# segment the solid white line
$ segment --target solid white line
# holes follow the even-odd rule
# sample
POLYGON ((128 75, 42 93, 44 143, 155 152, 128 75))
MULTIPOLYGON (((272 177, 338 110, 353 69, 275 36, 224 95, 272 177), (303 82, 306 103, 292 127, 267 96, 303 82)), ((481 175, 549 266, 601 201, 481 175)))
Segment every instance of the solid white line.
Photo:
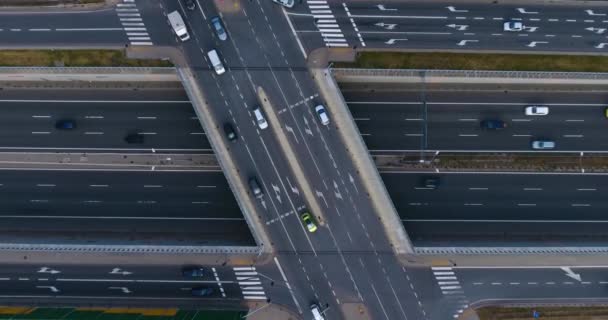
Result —
POLYGON ((32 31, 36 32, 39 31, 51 31, 51 29, 45 28, 34 28, 32 29, 28 29, 28 31, 32 31))
MULTIPOLYGON (((226 220, 231 221, 237 221, 244 220, 244 218, 213 218, 191 217, 148 217, 126 216, 69 216, 61 215, 53 216, 31 215, 1 215, 0 219, 7 218, 16 219, 14 218, 25 219, 92 219, 108 220, 112 219, 129 220, 165 220, 188 221, 204 221, 208 220, 213 221, 222 221, 226 220)), ((48 202, 48 200, 33 199, 29 202, 48 202)))
POLYGON ((402 221, 407 222, 459 222, 482 223, 608 223, 608 220, 521 220, 513 219, 515 220, 497 219, 402 219, 402 221))
POLYGON ((101 185, 100 185, 93 184, 88 186, 93 187, 108 187, 108 186, 107 184, 101 185))
POLYGON ((460 137, 476 137, 479 135, 475 134, 459 134, 460 137))
POLYGON ((524 191, 541 191, 544 189, 540 188, 523 188, 524 191))
MULTIPOLYGON (((255 267, 233 267, 234 272, 235 271, 252 270, 256 270, 255 267)), ((256 273, 257 275, 257 272, 256 273)))
POLYGON ((54 30, 57 31, 121 31, 124 29, 122 28, 58 28, 54 30))
POLYGON ((466 118, 462 119, 458 119, 458 121, 476 121, 479 119, 469 118, 466 118))
MULTIPOLYGON (((293 25, 284 8, 281 8, 283 14, 289 25, 293 35, 294 36, 296 40, 300 50, 302 53, 304 57, 304 59, 307 59, 307 55, 305 50, 297 34, 293 25)), ((299 306, 298 309, 300 310, 299 306)))
POLYGON ((488 188, 482 188, 474 187, 470 187, 469 190, 488 190, 488 188))
POLYGON ((569 119, 564 121, 568 122, 583 122, 586 120, 582 119, 569 119))
POLYGON ((513 119, 510 121, 517 122, 529 122, 533 120, 531 119, 513 119))
MULTIPOLYGON (((214 280, 175 280, 141 279, 109 279, 87 278, 57 278, 56 281, 65 282, 117 282, 140 283, 197 283, 214 284, 217 282, 214 280)), ((233 281, 221 281, 221 283, 227 283, 231 284, 236 282, 233 281)))
POLYGON ((417 35, 450 35, 453 33, 449 32, 416 32, 396 31, 362 31, 359 33, 364 34, 396 34, 417 35))
POLYGON ((50 134, 50 132, 30 132, 33 134, 50 134))
POLYGON ((154 44, 151 42, 131 42, 132 45, 150 45, 150 46, 154 44))
POLYGON ((299 313, 302 314, 302 310, 298 301, 297 300, 291 287, 279 262, 276 256, 275 255, 274 260, 274 261, 278 268, 285 284, 289 291, 294 303, 298 309, 299 313))
POLYGON ((102 135, 105 133, 103 132, 86 132, 83 134, 88 135, 102 135))
POLYGON ((585 136, 583 135, 577 134, 579 135, 563 135, 564 138, 582 138, 585 136))
POLYGON ((531 135, 527 134, 514 134, 511 136, 516 137, 531 137, 531 135))
POLYGON ((32 118, 49 118, 52 116, 46 115, 33 115, 32 118))
POLYGON ((516 205, 521 206, 536 206, 536 204, 528 203, 519 203, 516 205))
POLYGON ((385 18, 392 19, 446 19, 449 17, 445 16, 400 16, 394 15, 396 16, 387 15, 389 16, 379 15, 353 15, 350 17, 355 18, 377 18, 381 19, 385 18))
POLYGON ((37 187, 54 187, 57 185, 53 184, 37 184, 37 187))
MULTIPOLYGON (((526 103, 496 102, 426 102, 427 105, 491 105, 504 106, 526 106, 526 103)), ((396 101, 347 101, 347 104, 367 104, 390 105, 420 105, 422 102, 396 101)), ((543 103, 543 105, 550 106, 606 106, 606 104, 584 103, 543 103)))
POLYGON ((420 118, 407 118, 404 120, 409 121, 421 121, 424 119, 420 118))
POLYGON ((165 100, 167 101, 159 100, 148 100, 150 101, 142 100, 38 100, 34 99, 30 100, 26 100, 20 99, 21 100, 11 99, 0 99, 0 103, 6 102, 9 103, 63 103, 122 103, 130 103, 147 104, 152 103, 156 104, 163 103, 185 103, 189 104, 192 103, 188 100, 165 100))
POLYGON ((581 189, 577 189, 577 191, 595 191, 598 189, 592 188, 579 188, 581 189))
POLYGON ((244 299, 249 300, 265 300, 268 299, 264 296, 244 296, 244 299))
POLYGON ((454 269, 451 267, 431 267, 431 270, 438 270, 447 271, 445 270, 449 271, 454 269))

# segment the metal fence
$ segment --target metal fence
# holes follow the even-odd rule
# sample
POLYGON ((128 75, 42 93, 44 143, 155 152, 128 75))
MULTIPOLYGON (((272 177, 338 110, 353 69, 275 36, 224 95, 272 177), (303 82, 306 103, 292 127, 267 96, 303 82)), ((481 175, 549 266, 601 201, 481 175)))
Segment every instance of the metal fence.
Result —
POLYGON ((587 247, 583 246, 579 247, 536 247, 532 246, 528 247, 506 247, 415 247, 415 253, 421 255, 507 255, 560 254, 608 254, 608 247, 600 246, 591 246, 587 247))
POLYGON ((69 244, 14 244, 0 243, 0 251, 18 251, 22 252, 27 251, 60 252, 86 252, 115 253, 147 253, 194 254, 258 254, 261 250, 256 246, 198 246, 144 245, 91 245, 69 244))
POLYGON ((347 68, 330 68, 331 72, 336 76, 365 76, 388 77, 455 77, 478 78, 495 78, 536 79, 557 79, 590 80, 608 80, 608 73, 574 72, 553 72, 531 71, 493 71, 471 70, 439 70, 417 69, 369 69, 347 68))
POLYGON ((175 67, 0 67, 0 73, 5 73, 15 74, 13 73, 26 74, 80 74, 84 73, 93 74, 175 74, 175 67))

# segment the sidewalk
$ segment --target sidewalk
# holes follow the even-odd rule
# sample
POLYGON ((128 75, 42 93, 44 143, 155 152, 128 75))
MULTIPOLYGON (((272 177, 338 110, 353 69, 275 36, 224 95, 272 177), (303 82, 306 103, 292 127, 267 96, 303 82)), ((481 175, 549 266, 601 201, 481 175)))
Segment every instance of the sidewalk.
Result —
POLYGON ((275 304, 268 304, 265 302, 260 302, 258 303, 249 303, 248 305, 250 308, 249 313, 251 314, 245 319, 252 320, 298 320, 305 319, 292 311, 283 306, 275 304))

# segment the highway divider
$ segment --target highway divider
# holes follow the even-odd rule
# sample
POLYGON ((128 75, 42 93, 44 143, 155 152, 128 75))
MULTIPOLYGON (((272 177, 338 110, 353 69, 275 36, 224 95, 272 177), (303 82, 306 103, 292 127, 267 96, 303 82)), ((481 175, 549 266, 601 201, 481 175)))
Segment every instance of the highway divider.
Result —
POLYGON ((432 172, 436 173, 459 172, 505 172, 554 173, 608 173, 608 153, 564 152, 491 152, 484 153, 468 152, 415 152, 388 154, 374 154, 372 157, 380 173, 389 172, 432 172))

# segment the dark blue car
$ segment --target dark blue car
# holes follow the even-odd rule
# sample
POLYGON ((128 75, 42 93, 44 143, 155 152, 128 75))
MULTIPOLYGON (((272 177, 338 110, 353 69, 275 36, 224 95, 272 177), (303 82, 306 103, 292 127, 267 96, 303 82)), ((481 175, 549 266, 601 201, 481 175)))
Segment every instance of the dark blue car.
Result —
POLYGON ((197 266, 185 266, 187 267, 182 268, 182 275, 185 277, 196 278, 203 277, 205 273, 203 267, 197 266))
POLYGON ((191 289, 191 294, 194 296, 208 296, 212 294, 213 294, 214 290, 212 287, 195 287, 191 289))
POLYGON ((55 128, 61 130, 71 130, 76 128, 76 123, 74 120, 68 119, 61 119, 63 120, 58 120, 55 124, 55 128))
POLYGON ((482 129, 487 129, 492 130, 503 129, 507 127, 507 123, 501 120, 484 120, 482 121, 481 121, 480 125, 482 129))

